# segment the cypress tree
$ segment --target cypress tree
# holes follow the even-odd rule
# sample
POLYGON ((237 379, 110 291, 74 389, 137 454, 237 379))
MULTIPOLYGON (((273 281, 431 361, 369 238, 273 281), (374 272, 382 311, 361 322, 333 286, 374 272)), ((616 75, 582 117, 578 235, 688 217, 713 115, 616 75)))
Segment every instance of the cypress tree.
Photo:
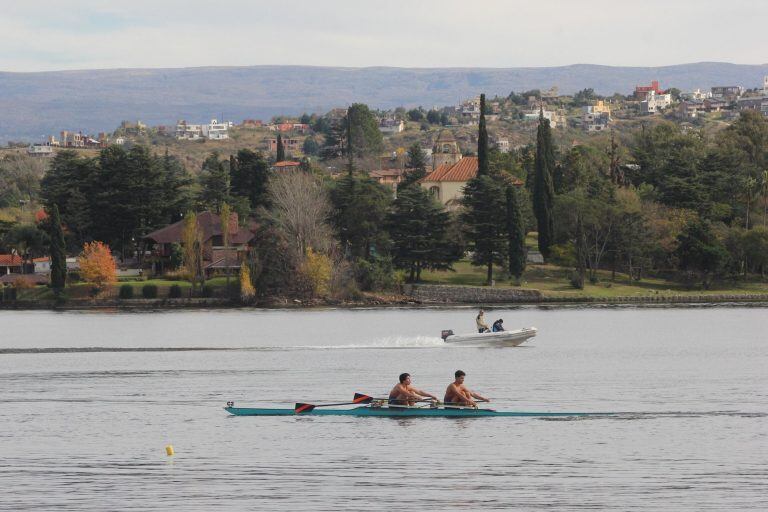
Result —
POLYGON ((478 147, 477 151, 478 159, 478 175, 486 175, 489 173, 488 148, 488 139, 485 116, 485 94, 481 94, 480 99, 480 114, 478 136, 478 147))
POLYGON ((533 208, 537 220, 538 238, 538 247, 544 258, 548 258, 554 234, 553 210, 554 190, 553 181, 554 159, 554 152, 549 121, 543 117, 543 108, 540 115, 537 133, 537 143, 534 170, 533 208))
POLYGON ((507 231, 508 237, 508 255, 509 271, 512 276, 519 280, 524 272, 526 265, 525 236, 525 231, 518 193, 515 187, 510 185, 506 190, 507 231))
POLYGON ((281 162, 285 160, 285 148, 283 143, 281 134, 278 134, 277 137, 276 160, 276 162, 281 162))
POLYGON ((54 204, 51 209, 50 228, 50 246, 51 268, 51 285, 57 295, 64 289, 66 282, 66 273, 67 275, 66 263, 65 242, 58 205, 54 204))

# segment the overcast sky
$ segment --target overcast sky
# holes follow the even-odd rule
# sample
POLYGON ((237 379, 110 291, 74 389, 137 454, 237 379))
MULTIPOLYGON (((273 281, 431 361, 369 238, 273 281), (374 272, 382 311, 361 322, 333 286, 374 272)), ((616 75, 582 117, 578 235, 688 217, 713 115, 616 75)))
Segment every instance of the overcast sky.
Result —
POLYGON ((758 64, 768 63, 768 1, 762 0, 526 0, 283 0, 279 1, 239 0, 27 0, 2 3, 0 18, 0 70, 11 71, 139 67, 186 67, 191 66, 284 64, 336 66, 483 67, 551 66, 584 63, 613 65, 654 66, 706 61, 758 64))

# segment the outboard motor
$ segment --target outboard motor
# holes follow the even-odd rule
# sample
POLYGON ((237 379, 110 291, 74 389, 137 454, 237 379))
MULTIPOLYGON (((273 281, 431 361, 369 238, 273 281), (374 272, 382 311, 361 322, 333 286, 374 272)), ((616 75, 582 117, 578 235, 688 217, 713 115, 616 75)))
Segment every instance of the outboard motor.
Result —
POLYGON ((445 341, 447 337, 454 335, 454 332, 451 330, 442 330, 441 333, 441 338, 445 341))

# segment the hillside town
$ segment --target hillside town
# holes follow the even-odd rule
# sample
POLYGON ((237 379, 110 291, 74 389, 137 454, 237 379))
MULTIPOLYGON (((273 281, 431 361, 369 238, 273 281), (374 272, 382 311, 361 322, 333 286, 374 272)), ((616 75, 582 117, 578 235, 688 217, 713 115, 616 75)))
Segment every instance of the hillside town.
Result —
MULTIPOLYGON (((561 95, 556 86, 488 98, 480 95, 451 106, 375 110, 359 103, 321 113, 235 121, 216 117, 205 121, 180 119, 172 125, 149 126, 139 120, 123 122, 111 133, 88 134, 68 128, 31 145, 10 147, 0 153, 0 177, 6 185, 0 199, 0 279, 6 297, 32 296, 30 289, 51 287, 51 209, 57 206, 65 240, 66 271, 72 284, 81 280, 82 247, 98 242, 111 256, 114 284, 106 287, 70 286, 69 296, 116 296, 149 279, 147 295, 155 297, 157 282, 169 289, 191 282, 187 295, 232 297, 230 276, 244 288, 254 284, 256 297, 343 297, 351 290, 378 291, 401 289, 396 283, 420 282, 427 273, 439 281, 442 271, 466 263, 487 265, 486 285, 510 279, 520 286, 524 273, 512 271, 512 249, 491 248, 485 256, 479 255, 479 242, 472 242, 471 190, 483 175, 493 175, 501 200, 508 186, 519 203, 523 261, 577 270, 578 276, 565 278, 582 290, 586 268, 593 286, 605 270, 626 273, 630 284, 642 277, 690 281, 693 272, 676 255, 685 224, 672 218, 701 219, 749 231, 765 221, 766 176, 757 171, 744 177, 750 187, 746 204, 738 194, 715 200, 703 211, 703 196, 693 199, 671 189, 651 166, 673 164, 648 161, 646 145, 698 147, 702 166, 732 134, 744 129, 763 131, 768 124, 768 76, 760 86, 725 85, 685 92, 650 79, 625 95, 600 96, 591 89, 561 95), (550 181, 563 203, 596 179, 605 179, 609 197, 653 209, 660 218, 643 220, 645 224, 678 222, 676 230, 656 234, 659 248, 636 256, 617 238, 618 226, 595 226, 597 251, 579 258, 576 234, 561 221, 552 243, 544 242, 536 200, 543 126, 556 161, 550 161, 550 181), (306 240, 287 268, 301 274, 312 263, 345 269, 345 276, 327 275, 322 282, 290 287, 266 264, 274 258, 262 245, 276 237, 289 245, 290 231, 276 234, 274 187, 312 187, 297 181, 296 172, 319 180, 330 216, 312 229, 330 233, 320 249, 306 240), (403 222, 417 201, 441 220, 431 227, 438 237, 421 241, 430 254, 415 257, 421 250, 400 245, 415 234, 401 233, 392 223, 403 222), (102 178, 117 196, 100 207, 94 195, 102 178), (354 219, 371 217, 362 232, 354 234, 345 210, 357 208, 354 219), (185 247, 189 236, 197 237, 201 246, 192 268, 185 247), (120 197, 124 186, 157 200, 120 197), (147 214, 111 212, 114 201, 131 210, 154 210, 147 214), (373 187, 359 199, 349 195, 355 187, 373 187), (210 285, 227 281, 223 291, 210 285), (197 227, 188 225, 189 216, 196 218, 197 227)), ((712 278, 764 272, 763 259, 743 256, 744 247, 734 241, 743 255, 701 275, 707 289, 712 278)), ((506 225, 490 237, 512 236, 506 225)), ((691 176, 690 193, 704 183, 691 176)), ((720 233, 720 240, 727 245, 731 235, 720 233)), ((499 212, 496 223, 507 223, 499 212)))

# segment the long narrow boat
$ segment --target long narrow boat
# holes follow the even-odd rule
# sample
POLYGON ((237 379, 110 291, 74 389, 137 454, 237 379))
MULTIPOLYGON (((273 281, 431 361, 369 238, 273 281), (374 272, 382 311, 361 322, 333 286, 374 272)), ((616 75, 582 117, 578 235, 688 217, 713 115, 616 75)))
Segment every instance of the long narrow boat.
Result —
POLYGON ((444 407, 366 406, 344 409, 316 409, 305 412, 297 413, 295 409, 281 408, 247 408, 228 406, 224 409, 229 413, 236 416, 303 416, 307 415, 320 416, 393 417, 458 417, 462 418, 485 417, 568 417, 607 416, 614 413, 559 412, 502 411, 497 411, 492 409, 458 408, 444 407))

